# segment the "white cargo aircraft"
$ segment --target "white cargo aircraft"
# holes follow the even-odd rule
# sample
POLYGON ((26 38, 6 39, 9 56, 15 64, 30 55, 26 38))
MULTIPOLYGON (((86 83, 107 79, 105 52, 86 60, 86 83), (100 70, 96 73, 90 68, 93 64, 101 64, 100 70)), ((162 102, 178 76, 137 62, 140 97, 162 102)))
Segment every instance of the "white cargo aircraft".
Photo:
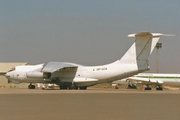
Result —
POLYGON ((31 84, 27 87, 30 89, 34 89, 36 87, 31 83, 54 83, 60 86, 60 89, 65 89, 69 88, 79 89, 77 88, 83 89, 87 89, 87 86, 91 86, 99 83, 110 82, 121 79, 126 78, 139 73, 149 70, 148 59, 160 37, 161 36, 170 36, 159 33, 140 32, 142 33, 128 35, 128 37, 136 39, 132 46, 129 49, 121 59, 109 64, 100 66, 85 66, 72 63, 62 62, 49 62, 45 64, 35 65, 16 66, 14 69, 6 73, 5 77, 6 76, 10 82, 17 83, 29 83, 31 84))
POLYGON ((180 74, 165 74, 149 73, 140 73, 140 74, 132 76, 133 77, 129 77, 128 76, 127 81, 135 83, 139 83, 143 84, 147 86, 145 89, 146 90, 151 90, 151 88, 152 87, 148 86, 153 84, 157 85, 156 91, 157 90, 163 90, 162 85, 180 85, 180 74))

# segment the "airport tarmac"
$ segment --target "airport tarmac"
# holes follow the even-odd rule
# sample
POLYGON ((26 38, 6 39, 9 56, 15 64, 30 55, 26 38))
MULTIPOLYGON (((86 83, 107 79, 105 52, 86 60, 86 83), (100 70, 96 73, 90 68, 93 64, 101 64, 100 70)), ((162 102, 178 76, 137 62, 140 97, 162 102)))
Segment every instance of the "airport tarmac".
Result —
POLYGON ((158 91, 154 90, 150 91, 139 90, 135 90, 119 89, 120 90, 112 89, 96 89, 90 88, 86 90, 61 90, 57 89, 53 90, 49 89, 48 90, 34 89, 34 90, 18 88, 0 88, 0 120, 27 120, 31 119, 36 120, 50 120, 48 119, 57 120, 118 120, 142 120, 146 119, 147 120, 171 120, 180 120, 180 90, 168 90, 158 91))

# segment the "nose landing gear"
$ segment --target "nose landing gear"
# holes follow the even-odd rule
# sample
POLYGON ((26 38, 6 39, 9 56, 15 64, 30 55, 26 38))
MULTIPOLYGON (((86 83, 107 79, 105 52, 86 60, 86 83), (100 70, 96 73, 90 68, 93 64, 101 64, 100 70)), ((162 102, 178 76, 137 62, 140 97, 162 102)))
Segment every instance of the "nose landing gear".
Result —
POLYGON ((30 89, 35 89, 35 85, 32 85, 32 83, 27 87, 30 89))

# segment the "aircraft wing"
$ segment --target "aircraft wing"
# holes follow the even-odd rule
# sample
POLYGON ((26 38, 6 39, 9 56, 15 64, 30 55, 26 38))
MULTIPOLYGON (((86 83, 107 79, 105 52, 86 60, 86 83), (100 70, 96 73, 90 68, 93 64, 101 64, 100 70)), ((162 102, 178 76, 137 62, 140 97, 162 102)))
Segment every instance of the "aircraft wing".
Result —
POLYGON ((75 65, 71 63, 59 62, 48 62, 48 64, 47 62, 41 70, 41 72, 46 73, 52 73, 56 71, 64 68, 69 68, 69 67, 73 68, 71 67, 76 67, 77 69, 78 65, 75 65))
POLYGON ((150 83, 156 83, 163 84, 163 81, 161 79, 157 79, 145 78, 134 77, 131 77, 127 78, 127 80, 134 81, 140 81, 144 83, 147 83, 145 82, 150 83))

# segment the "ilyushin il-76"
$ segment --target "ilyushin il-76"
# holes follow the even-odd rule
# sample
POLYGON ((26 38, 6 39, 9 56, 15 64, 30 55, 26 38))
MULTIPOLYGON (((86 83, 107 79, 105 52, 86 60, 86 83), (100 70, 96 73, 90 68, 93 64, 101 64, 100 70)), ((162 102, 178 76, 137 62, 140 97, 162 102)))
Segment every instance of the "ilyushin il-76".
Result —
POLYGON ((4 75, 8 78, 9 82, 18 83, 31 83, 28 87, 30 89, 34 89, 36 85, 31 85, 34 83, 50 83, 59 85, 60 89, 72 89, 70 88, 77 89, 86 90, 88 86, 92 86, 101 83, 110 82, 118 80, 129 77, 142 72, 146 71, 150 69, 148 62, 148 58, 151 54, 157 43, 161 35, 162 36, 171 36, 159 33, 141 32, 142 33, 128 35, 128 37, 133 38, 135 38, 135 41, 122 58, 113 62, 112 63, 100 66, 86 66, 73 63, 63 62, 49 62, 44 64, 32 65, 25 65, 17 66, 13 69, 4 75))

